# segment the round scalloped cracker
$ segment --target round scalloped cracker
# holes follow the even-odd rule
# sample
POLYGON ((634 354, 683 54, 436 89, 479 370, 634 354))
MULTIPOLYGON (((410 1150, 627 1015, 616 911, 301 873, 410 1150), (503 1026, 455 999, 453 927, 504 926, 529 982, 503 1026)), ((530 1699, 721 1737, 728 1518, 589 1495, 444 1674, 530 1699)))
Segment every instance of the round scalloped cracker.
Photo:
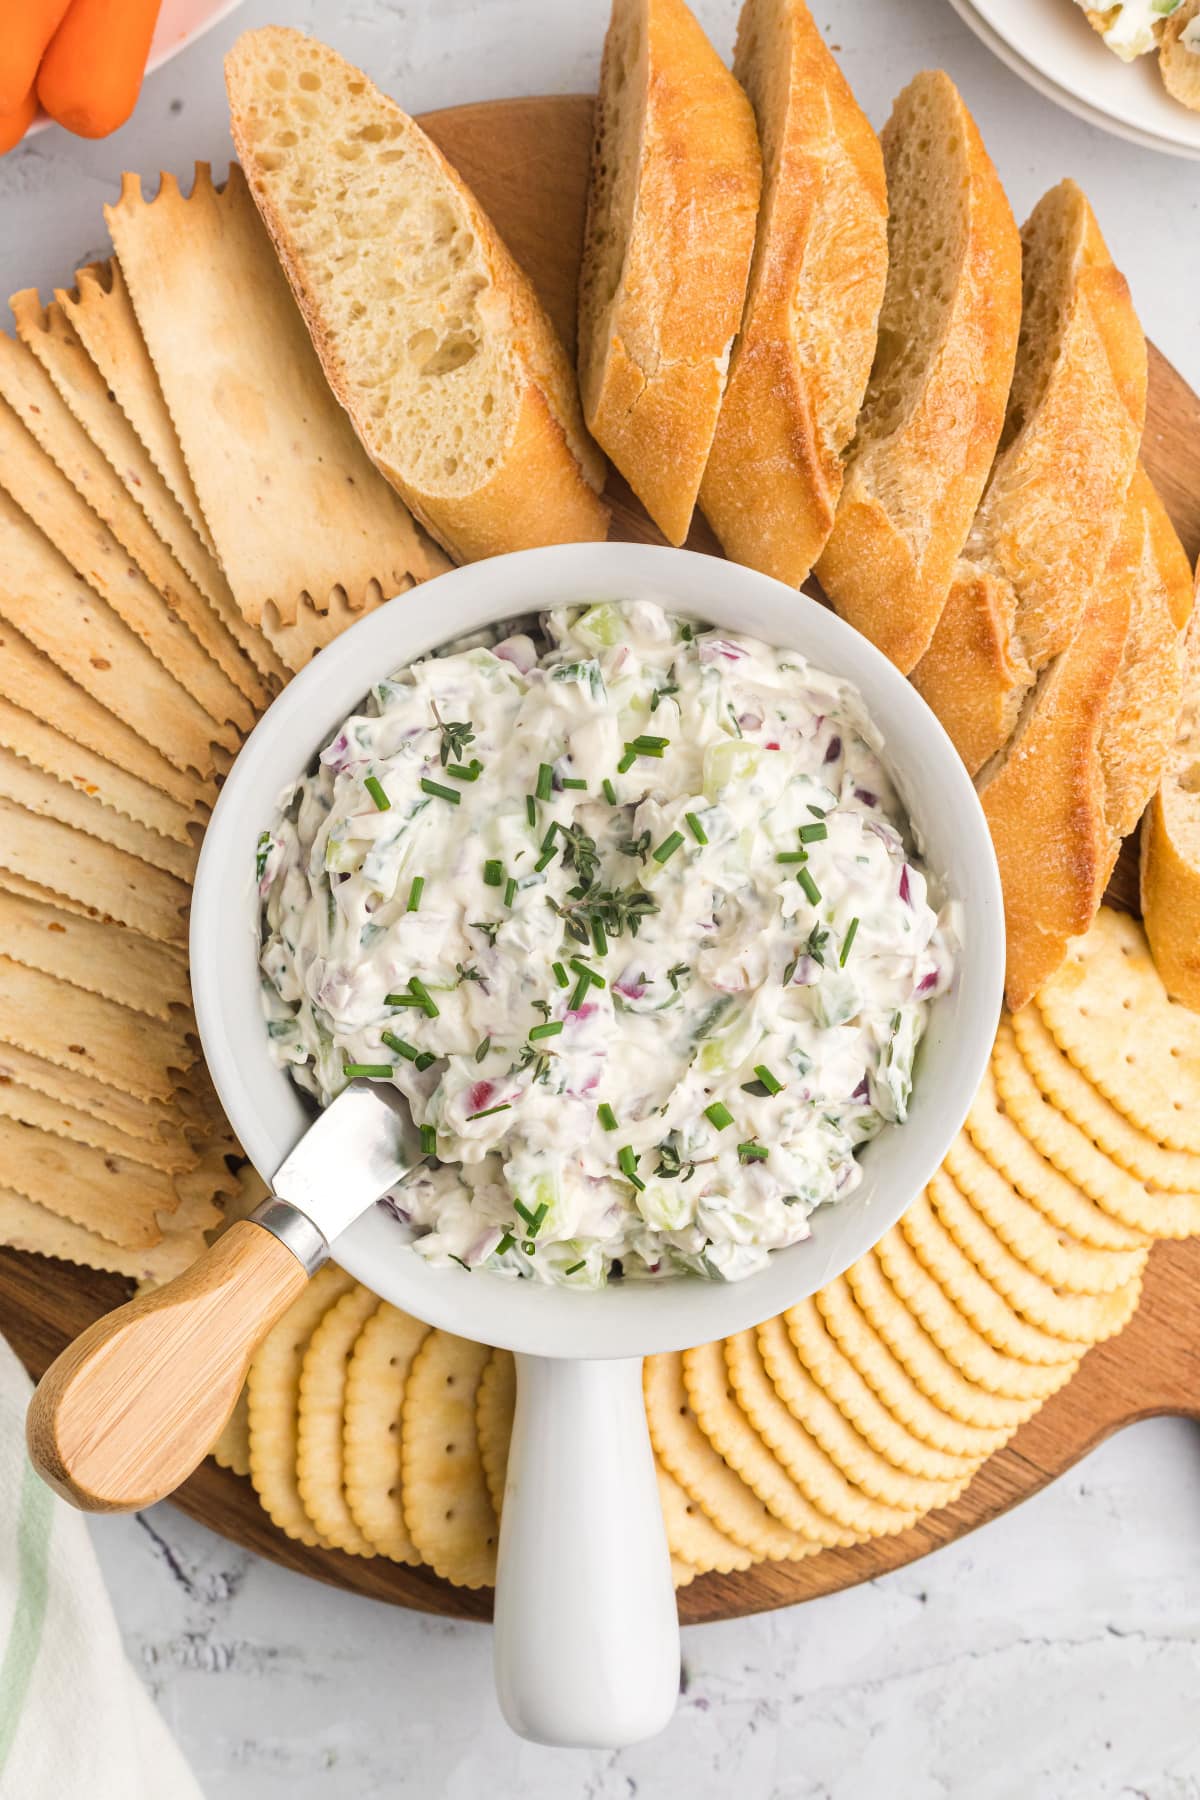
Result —
POLYGON ((346 1501, 355 1524, 377 1553, 397 1562, 416 1564, 421 1561, 405 1521, 402 1490, 401 1423, 405 1386, 414 1358, 430 1329, 426 1325, 384 1302, 361 1329, 347 1368, 343 1450, 346 1501))
POLYGON ((1034 1000, 1056 1042, 1099 1091, 1131 1122, 1169 1148, 1200 1153, 1200 1016, 1171 999, 1156 969, 1142 927, 1130 917, 1102 907, 1087 935, 1070 943, 1065 961, 1034 1000))
POLYGON ((795 1421, 812 1437, 852 1483, 875 1500, 907 1513, 932 1511, 950 1502, 962 1489, 973 1470, 958 1472, 953 1480, 934 1480, 905 1472, 875 1450, 846 1417, 802 1363, 781 1315, 760 1325, 757 1335, 758 1350, 773 1387, 795 1421))
MULTIPOLYGON (((750 1552, 754 1560, 797 1560, 810 1552, 813 1544, 782 1524, 740 1476, 722 1458, 701 1429, 688 1400, 679 1352, 648 1356, 644 1366, 644 1390, 651 1440, 661 1463, 722 1534, 750 1552)), ((704 1564, 684 1544, 671 1539, 671 1548, 700 1568, 704 1564)))
POLYGON ((722 1343, 716 1340, 683 1353, 683 1377, 689 1401, 699 1425, 717 1451, 780 1521, 809 1541, 811 1548, 848 1544, 853 1536, 813 1505, 752 1426, 731 1388, 722 1343))
POLYGON ((1140 1297, 1140 1271, 1117 1290, 1095 1295, 1067 1292, 1049 1284, 1011 1252, 966 1195, 949 1176, 939 1170, 926 1189, 935 1216, 973 1267, 1021 1316, 1074 1347, 1107 1340, 1126 1325, 1140 1297))
POLYGON ((1088 1339, 1065 1339, 1023 1318, 978 1269, 936 1215, 927 1190, 918 1197, 900 1222, 901 1231, 928 1275, 933 1277, 973 1326, 1001 1353, 1034 1365, 1056 1365, 1075 1362, 1088 1346, 1088 1339))
POLYGON ((800 1423, 777 1394, 761 1356, 755 1331, 745 1331, 725 1340, 725 1352, 730 1378, 741 1407, 796 1481, 824 1511, 844 1525, 847 1530, 869 1536, 890 1535, 909 1528, 920 1514, 917 1507, 900 1508, 877 1500, 853 1483, 807 1428, 800 1423))
POLYGON ((668 1542, 673 1561, 682 1560, 699 1573, 727 1573, 745 1570, 765 1558, 748 1550, 722 1532, 668 1470, 659 1462, 656 1467, 659 1495, 668 1542))
MULTIPOLYGON (((982 1455, 955 1453, 935 1448, 911 1432, 874 1390, 828 1328, 815 1298, 810 1297, 781 1315, 794 1351, 804 1368, 874 1452, 905 1473, 928 1480, 951 1482, 969 1477, 977 1467, 982 1455)), ((760 1348, 776 1386, 781 1387, 765 1332, 760 1334, 760 1348)))
MULTIPOLYGON (((1003 1446, 1017 1426, 1014 1422, 982 1425, 967 1422, 929 1397, 861 1308, 845 1275, 823 1288, 815 1298, 825 1326, 847 1358, 883 1404, 917 1438, 945 1454, 981 1461, 1003 1446)), ((918 1340, 924 1340, 925 1362, 942 1365, 942 1378, 935 1384, 943 1391, 963 1380, 906 1312, 889 1288, 895 1306, 903 1313, 918 1340)), ((975 1403, 977 1390, 967 1392, 967 1405, 975 1403)), ((1011 1402, 1011 1406, 1023 1408, 1034 1403, 1011 1402)), ((888 1288, 880 1273, 879 1286, 888 1288)))
POLYGON ((248 1394, 244 1386, 234 1408, 209 1453, 218 1464, 244 1477, 250 1474, 248 1394))
POLYGON ((672 1554, 671 1559, 671 1569, 673 1584, 676 1591, 688 1586, 692 1583, 700 1572, 695 1566, 672 1554))
POLYGON ((297 1487, 306 1512, 322 1538, 348 1553, 367 1557, 374 1553, 372 1545, 357 1528, 346 1501, 344 1483, 343 1435, 347 1371, 353 1348, 364 1325, 381 1304, 380 1297, 358 1283, 328 1310, 314 1331, 303 1358, 299 1388, 297 1457, 297 1487))
POLYGON ((949 1177, 1010 1251, 1020 1261, 1054 1289, 1089 1297, 1114 1292, 1142 1274, 1147 1250, 1145 1243, 1135 1249, 1109 1250, 1088 1245, 1056 1226, 1018 1191, 1005 1170, 994 1165, 969 1136, 962 1132, 946 1155, 941 1173, 949 1177))
MULTIPOLYGON (((1005 1402, 1040 1402, 1060 1389, 1078 1366, 1077 1359, 1060 1365, 1037 1365, 998 1349, 967 1317, 918 1257, 902 1231, 894 1226, 874 1249, 878 1265, 900 1301, 970 1387, 981 1390, 975 1420, 983 1423, 989 1412, 998 1423, 1004 1409, 984 1407, 984 1395, 990 1394, 1005 1402)), ((874 1322, 879 1323, 864 1299, 866 1288, 857 1281, 858 1265, 848 1272, 856 1295, 874 1322)), ((916 1379, 920 1380, 916 1364, 906 1364, 916 1379)), ((1036 1405, 1027 1412, 1015 1414, 1017 1418, 1029 1417, 1036 1405)))
MULTIPOLYGON (((988 1075, 966 1119, 966 1131, 978 1149, 1052 1225, 1071 1234, 1077 1240, 1103 1250, 1137 1250, 1150 1242, 1146 1232, 1112 1213, 1050 1155, 1045 1143, 1055 1141, 1055 1124, 1062 1116, 1044 1100, 1022 1058, 1008 1020, 999 1029, 988 1075)), ((1107 1158, 1099 1157, 1105 1171, 1110 1167, 1107 1158)))
POLYGON ((491 1354, 491 1348, 437 1329, 430 1332, 413 1359, 404 1394, 401 1438, 403 1507, 411 1539, 424 1560, 446 1581, 471 1589, 494 1585, 499 1528, 484 1473, 476 1430, 476 1404, 481 1377, 491 1354))
POLYGON ((480 1379, 476 1405, 476 1425, 481 1459, 491 1501, 498 1519, 502 1510, 516 1398, 516 1374, 514 1357, 510 1351, 499 1349, 493 1351, 480 1379))
POLYGON ((312 1547, 324 1542, 306 1513, 298 1488, 296 1467, 300 1378, 305 1351, 319 1323, 331 1307, 354 1286, 353 1278, 335 1266, 327 1263, 271 1329, 251 1360, 247 1377, 250 1477, 266 1513, 285 1534, 312 1547))
POLYGON ((1043 1153, 1106 1211, 1146 1235, 1180 1238, 1200 1231, 1200 1158, 1159 1146, 1125 1119, 1059 1050, 1035 1009, 1028 1008, 1014 1019, 1014 1034, 1029 1081, 1023 1081, 1015 1066, 1005 1071, 1005 1105, 1024 1108, 1022 1128, 1043 1153))

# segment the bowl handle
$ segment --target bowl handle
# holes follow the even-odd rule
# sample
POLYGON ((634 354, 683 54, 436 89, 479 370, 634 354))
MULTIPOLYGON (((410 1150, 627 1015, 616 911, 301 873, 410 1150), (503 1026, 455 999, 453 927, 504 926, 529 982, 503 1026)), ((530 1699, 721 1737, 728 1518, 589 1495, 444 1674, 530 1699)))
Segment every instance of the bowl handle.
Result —
POLYGON ((516 1408, 504 1498, 496 1590, 494 1655, 498 1696, 507 1721, 522 1737, 548 1745, 618 1747, 650 1737, 667 1725, 677 1700, 680 1668, 679 1628, 669 1557, 644 1409, 640 1358, 615 1361, 564 1360, 518 1355, 516 1408))

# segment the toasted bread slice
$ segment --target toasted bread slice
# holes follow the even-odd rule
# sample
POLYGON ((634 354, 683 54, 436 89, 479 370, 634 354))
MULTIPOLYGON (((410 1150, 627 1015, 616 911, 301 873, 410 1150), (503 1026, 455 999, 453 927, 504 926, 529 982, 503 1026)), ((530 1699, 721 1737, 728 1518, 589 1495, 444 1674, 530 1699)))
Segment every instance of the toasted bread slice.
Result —
POLYGON ((1182 695, 1183 638, 1192 598, 1191 574, 1185 554, 1153 486, 1139 464, 1127 494, 1112 550, 1071 645, 1047 667, 1027 702, 1013 740, 978 774, 977 785, 1000 861, 1008 934, 1007 997, 1014 1011, 1030 998, 1061 962, 1071 938, 1089 929, 1125 837, 1133 830, 1161 775, 1173 739, 1182 695))
POLYGON ((747 0, 741 13, 734 67, 754 106, 763 152, 763 199, 741 333, 734 347, 726 391, 700 493, 700 506, 729 556, 796 586, 805 580, 829 536, 842 484, 843 462, 870 374, 887 267, 886 186, 880 145, 802 0, 747 0))
POLYGON ((920 74, 900 93, 882 136, 888 193, 888 273, 870 382, 852 445, 833 531, 815 570, 833 606, 907 674, 926 651, 946 601, 955 565, 979 503, 1001 433, 1016 352, 1021 310, 1021 246, 1010 206, 970 114, 950 77, 939 71, 920 74))
POLYGON ((584 430, 571 366, 529 282, 458 175, 415 122, 338 54, 295 30, 270 27, 243 34, 225 60, 232 133, 244 171, 330 382, 371 458, 433 535, 462 561, 545 543, 604 538, 608 515, 598 496, 604 463, 584 430))
POLYGON ((1143 824, 1141 843, 1141 899, 1144 921, 1155 962, 1170 995, 1190 1008, 1200 1011, 1200 603, 1196 604, 1188 634, 1183 707, 1161 785, 1154 795, 1143 824))
POLYGON ((1014 375, 1000 448, 929 650, 913 671, 913 681, 939 716, 973 774, 1006 742, 1017 724, 1023 702, 1044 668, 1070 644, 1108 557, 1136 462, 1145 412, 1147 351, 1124 278, 1113 264, 1087 200, 1075 183, 1066 180, 1043 197, 1023 229, 1023 311, 1014 375))
POLYGON ((1162 30, 1159 48, 1159 66, 1164 85, 1173 97, 1191 110, 1200 111, 1200 24, 1193 24, 1200 16, 1200 0, 1184 0, 1177 10, 1166 20, 1162 30))
POLYGON ((614 0, 602 64, 579 290, 578 367, 586 423, 670 542, 681 545, 687 535, 719 411, 732 342, 739 326, 754 240, 761 174, 756 128, 749 103, 682 0, 614 0))

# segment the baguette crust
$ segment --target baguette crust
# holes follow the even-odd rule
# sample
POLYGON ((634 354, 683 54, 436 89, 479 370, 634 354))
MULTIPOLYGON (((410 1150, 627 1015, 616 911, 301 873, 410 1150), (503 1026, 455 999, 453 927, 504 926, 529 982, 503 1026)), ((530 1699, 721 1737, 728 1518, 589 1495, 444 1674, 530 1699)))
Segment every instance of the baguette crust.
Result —
POLYGON ((1169 752, 1165 777, 1154 795, 1143 823, 1141 843, 1141 900, 1144 922, 1154 959, 1168 992, 1184 1005, 1200 1011, 1200 604, 1196 605, 1188 637, 1185 699, 1176 738, 1169 752))
POLYGON ((872 363, 887 267, 886 186, 880 145, 802 0, 746 0, 739 23, 734 69, 753 101, 763 147, 764 193, 746 306, 699 502, 727 555, 797 587, 806 579, 830 533, 842 484, 844 450, 851 440, 872 363))
POLYGON ((602 65, 579 291, 579 375, 587 426, 625 477, 669 542, 682 545, 688 531, 721 404, 730 347, 738 327, 753 247, 761 178, 757 133, 749 103, 682 0, 615 0, 602 65))
POLYGON ((879 321, 879 345, 831 536, 816 566, 817 576, 835 608, 907 674, 925 653, 944 608, 954 569, 984 489, 1002 428, 1017 345, 1021 309, 1020 238, 1009 204, 971 115, 950 78, 940 71, 918 75, 899 97, 881 136, 890 203, 888 280, 879 321))
MULTIPOLYGON (((458 174, 413 120, 333 51, 291 29, 272 27, 243 35, 225 61, 232 134, 244 171, 334 394, 345 409, 368 454, 424 526, 460 561, 544 544, 605 538, 609 516, 597 493, 603 482, 604 462, 585 433, 570 363, 529 281, 458 174), (497 405, 503 408, 508 434, 483 478, 469 486, 451 470, 444 481, 430 479, 376 405, 377 391, 361 376, 362 346, 353 342, 353 329, 335 322, 335 295, 287 210, 280 171, 306 155, 305 146, 276 131, 268 69, 302 69, 301 84, 339 107, 339 118, 353 108, 368 123, 353 134, 360 148, 385 140, 408 157, 428 189, 438 195, 451 229, 461 221, 480 263, 479 328, 499 365, 497 405)), ((339 172, 343 190, 330 201, 330 172, 315 149, 312 178, 320 197, 312 210, 341 229, 358 203, 352 170, 366 165, 348 160, 339 172)), ((376 189, 362 200, 364 208, 398 178, 393 168, 373 166, 376 189)), ((389 260, 385 237, 370 244, 367 254, 389 260)), ((437 324, 437 300, 430 293, 428 325, 437 324)), ((406 346, 390 346, 398 359, 406 346)))
POLYGON ((1025 697, 1043 669, 1070 644, 1106 562, 1136 463, 1145 409, 1146 348, 1124 279, 1112 263, 1088 203, 1074 183, 1063 182, 1041 201, 1022 232, 1026 256, 1021 337, 1001 446, 929 650, 913 670, 914 683, 939 716, 972 773, 1006 741, 1016 724, 1025 697), (988 618, 972 618, 987 595, 988 618))

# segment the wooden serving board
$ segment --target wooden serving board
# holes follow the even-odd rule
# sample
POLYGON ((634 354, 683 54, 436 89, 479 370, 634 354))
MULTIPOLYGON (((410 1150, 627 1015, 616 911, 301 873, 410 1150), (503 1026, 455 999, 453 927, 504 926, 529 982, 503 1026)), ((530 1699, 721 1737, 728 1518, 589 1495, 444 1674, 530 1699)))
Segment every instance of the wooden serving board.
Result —
MULTIPOLYGON (((1124 1334, 1088 1353, 1077 1376, 986 1465, 954 1506, 926 1517, 910 1532, 791 1564, 763 1564, 742 1575, 700 1577, 678 1595, 683 1623, 712 1621, 787 1605, 882 1575, 981 1525, 1037 1491, 1123 1425, 1157 1413, 1200 1415, 1200 1336, 1194 1325, 1196 1295, 1200 1290, 1200 1240, 1155 1247, 1149 1262, 1141 1306, 1124 1334)), ((468 181, 535 282, 567 345, 573 346, 575 282, 581 236, 592 110, 590 98, 573 96, 478 104, 430 115, 422 122, 468 181)), ((290 1568, 365 1595, 446 1616, 483 1620, 491 1614, 491 1594, 452 1588, 430 1572, 298 1545, 277 1531, 262 1512, 249 1482, 206 1462, 175 1496, 176 1503, 217 1532, 290 1568)), ((68 1341, 99 1315, 127 1298, 129 1285, 118 1278, 0 1248, 0 1327, 36 1378, 68 1341)), ((1200 549, 1200 399, 1162 357, 1151 350, 1150 401, 1143 456, 1193 560, 1200 549)), ((661 541, 622 482, 610 482, 616 538, 661 541)), ((1136 871, 1128 852, 1109 893, 1119 905, 1136 906, 1136 871)), ((689 547, 715 553, 718 547, 702 520, 689 537, 689 547)))

